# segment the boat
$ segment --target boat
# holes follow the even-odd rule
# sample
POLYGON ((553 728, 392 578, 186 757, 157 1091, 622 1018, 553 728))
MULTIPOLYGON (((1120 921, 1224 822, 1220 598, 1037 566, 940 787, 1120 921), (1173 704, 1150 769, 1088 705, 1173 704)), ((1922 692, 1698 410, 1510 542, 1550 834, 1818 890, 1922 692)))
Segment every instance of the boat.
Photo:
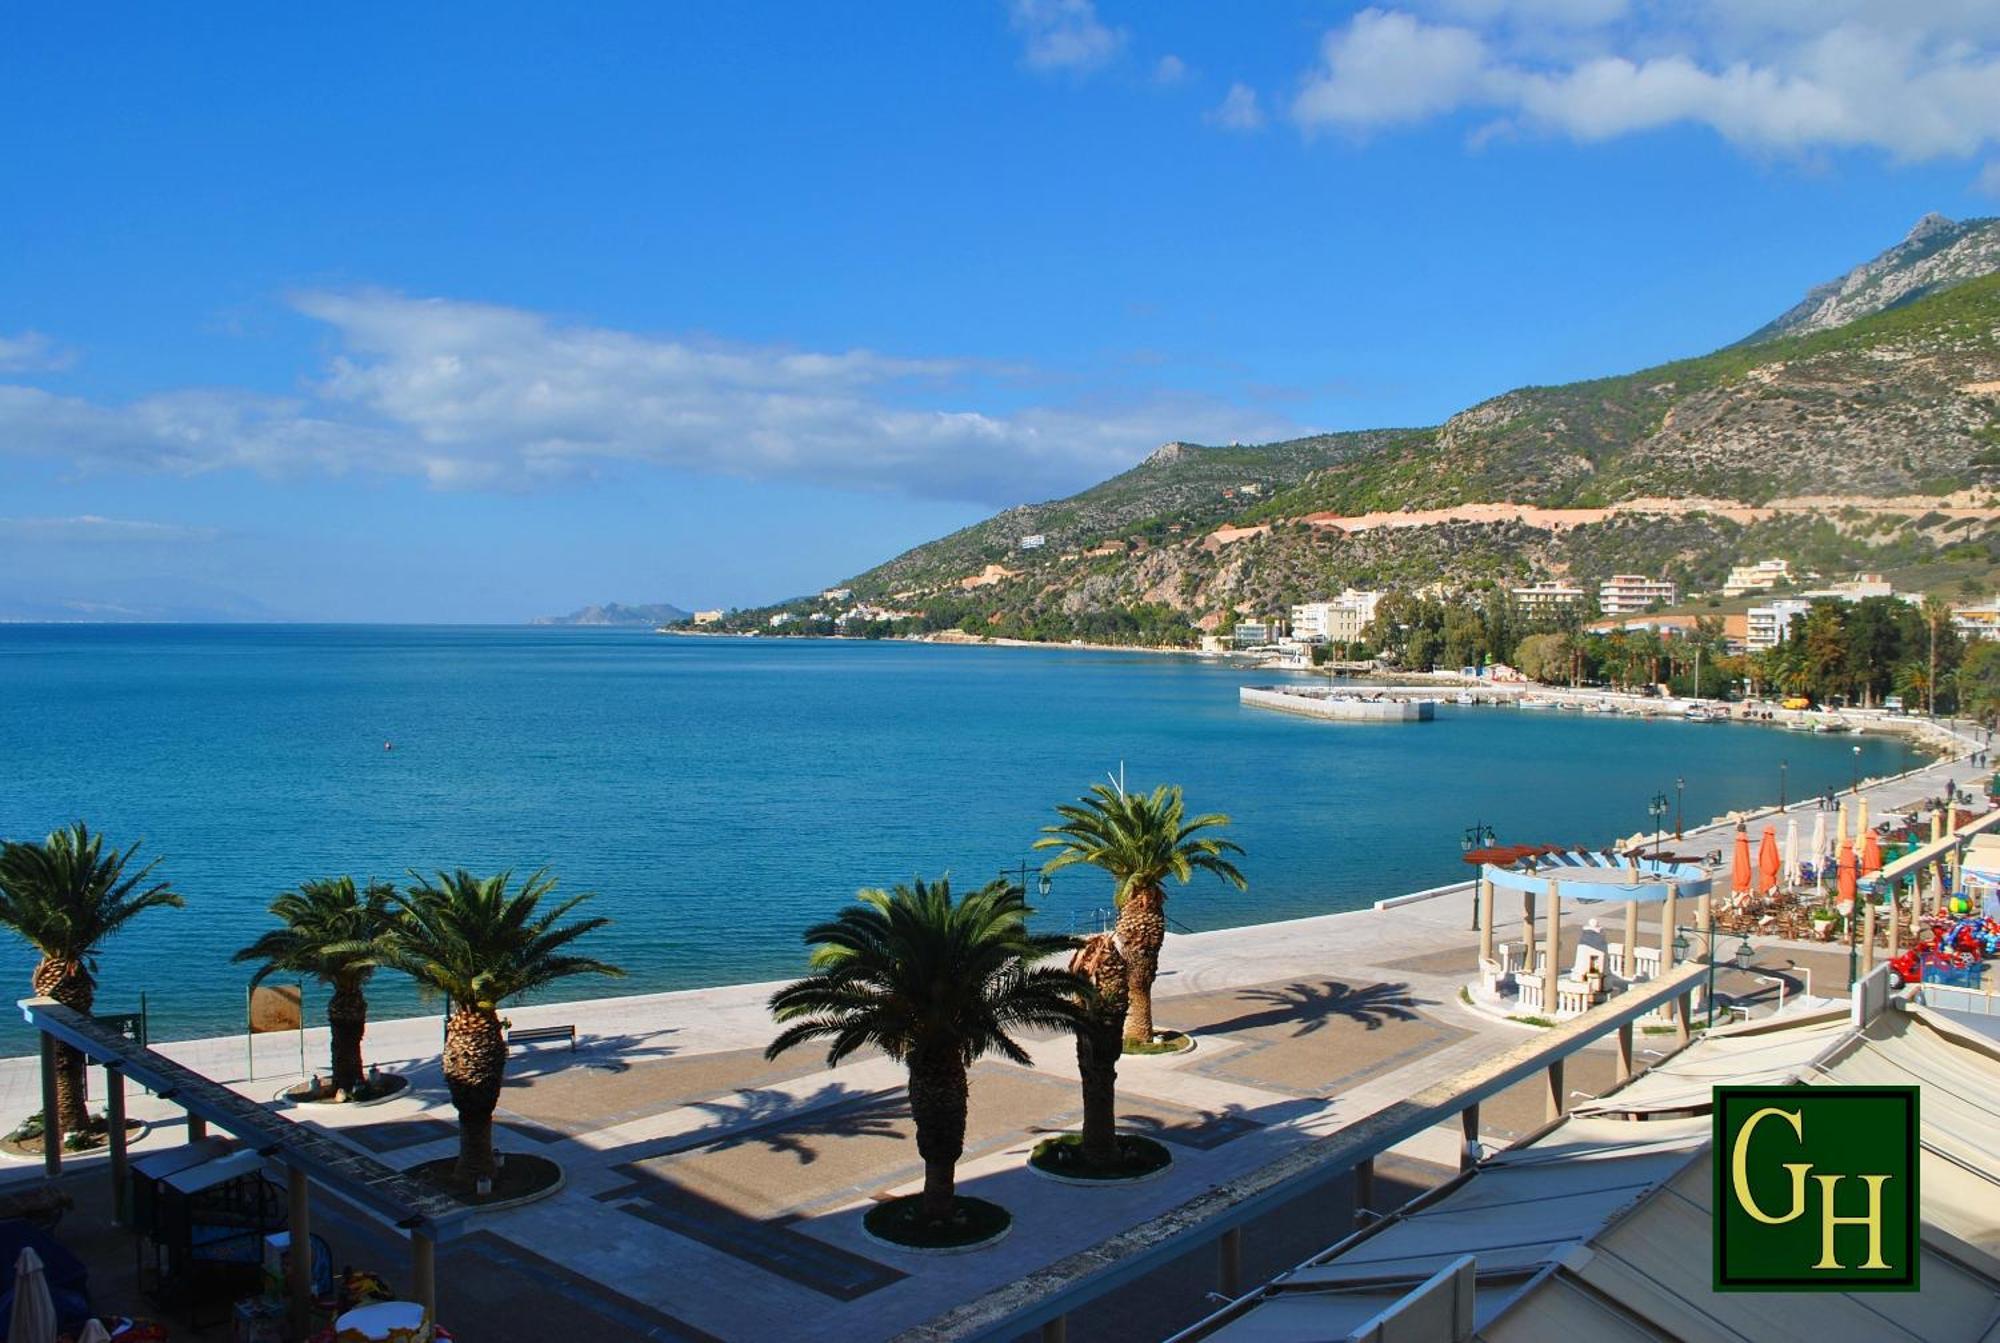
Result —
POLYGON ((1833 716, 1821 720, 1813 724, 1812 730, 1817 733, 1827 733, 1832 734, 1852 732, 1857 729, 1846 720, 1837 716, 1833 716))
POLYGON ((1546 710, 1556 707, 1553 702, 1545 699, 1524 699, 1518 701, 1518 706, 1523 709, 1546 710))
POLYGON ((1682 715, 1685 721, 1705 723, 1722 720, 1715 713, 1701 705, 1690 705, 1684 711, 1682 715))
POLYGON ((1473 706, 1477 701, 1470 691, 1460 691, 1455 698, 1455 703, 1461 706, 1473 706))

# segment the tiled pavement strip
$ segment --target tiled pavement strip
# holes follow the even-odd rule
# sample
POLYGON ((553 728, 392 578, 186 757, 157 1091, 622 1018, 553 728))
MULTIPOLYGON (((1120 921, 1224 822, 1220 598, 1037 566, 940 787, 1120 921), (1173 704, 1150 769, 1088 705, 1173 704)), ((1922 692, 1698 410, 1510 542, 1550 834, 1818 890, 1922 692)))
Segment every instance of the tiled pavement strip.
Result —
MULTIPOLYGON (((1177 1158, 1167 1178, 1126 1188, 1078 1189, 1031 1176, 1022 1161, 1040 1132, 1074 1126, 1081 1111, 1069 1041, 1035 1041, 1033 1069, 988 1061, 976 1070, 961 1189, 1005 1204, 1017 1217, 1009 1238, 975 1255, 907 1255, 867 1240, 858 1215, 872 1197, 916 1189, 921 1175, 896 1065, 876 1056, 826 1070, 805 1053, 769 1065, 760 1055, 772 1029, 763 1006, 770 984, 515 1009, 520 1024, 575 1022, 584 1043, 573 1056, 558 1045, 515 1050, 501 1116, 503 1149, 543 1153, 563 1163, 568 1185, 550 1200, 475 1219, 474 1252, 452 1253, 439 1283, 448 1320, 455 1294, 481 1291, 480 1274, 500 1273, 517 1292, 524 1273, 655 1336, 853 1340, 885 1336, 1011 1278, 1098 1241, 1517 1042, 1527 1028, 1479 1014, 1457 1000, 1475 954, 1468 895, 1456 893, 1408 905, 1169 938, 1159 988, 1161 1024, 1194 1030, 1201 1042, 1192 1055, 1127 1059, 1119 1071, 1123 1122, 1170 1142, 1177 1158)), ((454 1119, 436 1067, 437 1022, 429 1018, 373 1023, 367 1040, 370 1060, 413 1076, 410 1096, 348 1114, 313 1118, 400 1167, 452 1152, 454 1119)), ((240 1037, 169 1044, 162 1051, 260 1098, 285 1086, 284 1041, 264 1040, 272 1074, 246 1083, 240 1037)), ((0 1123, 9 1127, 40 1105, 33 1059, 0 1060, 0 1123)), ((1870 789, 1875 814, 1937 792, 1944 776, 1970 779, 1963 764, 1939 764, 1930 775, 1870 789)), ((1483 1107, 1489 1131, 1504 1135, 1534 1126, 1537 1104, 1525 1091, 1483 1107)), ((1456 1126, 1406 1143, 1402 1153, 1449 1166, 1456 1157, 1456 1126)), ((1589 1091, 1608 1084, 1610 1064, 1600 1051, 1574 1062, 1569 1083, 1589 1091)), ((172 1107, 135 1095, 135 1116, 174 1118, 172 1107)), ((142 1148, 181 1141, 178 1123, 152 1131, 142 1148)), ((22 1161, 0 1171, 0 1180, 34 1180, 38 1167, 22 1161)), ((1706 848, 1721 847, 1727 828, 1689 835, 1706 848)), ((307 1059, 324 1058, 324 1030, 308 1033, 307 1059)))

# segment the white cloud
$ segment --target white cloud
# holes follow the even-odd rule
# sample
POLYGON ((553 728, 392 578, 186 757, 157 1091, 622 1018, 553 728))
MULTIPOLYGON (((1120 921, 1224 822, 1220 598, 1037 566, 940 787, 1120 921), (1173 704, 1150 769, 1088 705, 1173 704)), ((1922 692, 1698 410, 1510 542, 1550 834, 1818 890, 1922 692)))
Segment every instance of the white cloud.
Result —
POLYGON ((1291 111, 1301 127, 1359 133, 1471 111, 1521 129, 1594 141, 1676 125, 1702 125, 1747 150, 1801 154, 1824 148, 1872 148, 1909 160, 1973 155, 2000 142, 2000 5, 1927 0, 1752 0, 1648 9, 1641 17, 1607 0, 1438 0, 1439 22, 1405 10, 1368 9, 1324 36, 1320 61, 1306 76, 1291 111), (1558 41, 1536 16, 1571 25, 1558 41))
POLYGON ((1974 190, 1991 197, 2000 198, 2000 159, 1989 160, 1983 167, 1974 182, 1974 190))
POLYGON ((1024 57, 1028 65, 1036 69, 1088 71, 1107 63, 1124 45, 1127 34, 1100 21, 1093 0, 1010 0, 1011 24, 1025 42, 1024 57))
POLYGON ((1481 36, 1467 28, 1425 23, 1408 14, 1369 8, 1356 15, 1347 27, 1329 32, 1322 41, 1322 64, 1302 87, 1292 106, 1293 117, 1306 128, 1334 127, 1352 131, 1421 120, 1459 107, 1475 93, 1485 76, 1488 55, 1481 36))
POLYGON ((0 540, 47 543, 165 543, 186 544, 213 541, 219 534, 215 529, 145 521, 116 519, 93 515, 78 515, 65 517, 0 517, 0 540))
POLYGON ((56 345, 49 337, 34 331, 26 331, 14 336, 0 335, 0 372, 56 371, 70 367, 74 360, 73 353, 56 345))
POLYGON ((88 468, 195 474, 240 468, 271 474, 370 472, 421 477, 439 488, 526 488, 622 467, 656 467, 758 479, 779 478, 937 498, 1008 504, 1074 489, 1125 467, 1168 438, 1256 441, 1298 431, 1288 420, 1215 399, 1144 394, 1087 404, 975 406, 969 388, 985 368, 963 360, 900 358, 863 350, 826 353, 657 338, 602 328, 562 324, 520 309, 375 292, 319 293, 296 297, 296 308, 330 327, 336 348, 321 376, 299 397, 275 397, 230 390, 176 391, 110 406, 26 386, 0 384, 0 450, 63 459, 88 468))
POLYGON ((1265 119, 1255 90, 1241 83, 1233 83, 1220 104, 1207 114, 1210 121, 1226 129, 1241 131, 1255 131, 1263 126, 1265 119))
POLYGON ((1180 82, 1187 75, 1187 67, 1184 61, 1176 55, 1170 53, 1161 57, 1155 66, 1153 76, 1155 82, 1162 85, 1171 85, 1180 82))

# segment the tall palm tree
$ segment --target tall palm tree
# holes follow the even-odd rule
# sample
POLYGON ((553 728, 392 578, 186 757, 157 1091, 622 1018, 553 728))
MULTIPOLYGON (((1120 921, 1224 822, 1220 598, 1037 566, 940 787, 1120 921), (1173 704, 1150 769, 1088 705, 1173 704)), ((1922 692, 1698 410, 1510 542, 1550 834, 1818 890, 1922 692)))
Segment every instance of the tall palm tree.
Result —
POLYGON ((769 1059, 804 1042, 827 1039, 829 1065, 868 1045, 878 1048, 907 1068, 909 1100, 925 1176, 920 1208, 925 1221, 942 1224, 953 1215, 956 1163, 963 1149, 972 1061, 992 1052, 1024 1065, 1032 1060, 1008 1032, 1018 1028, 1069 1029, 1075 1020, 1077 979, 1066 971, 1033 965, 1069 942, 1027 931, 1028 907, 1020 887, 998 879, 954 902, 948 878, 859 892, 856 903, 806 932, 812 973, 776 992, 769 1001, 774 1019, 788 1024, 765 1051, 769 1059))
POLYGON ((1113 936, 1100 933, 1087 938, 1070 959, 1069 971, 1084 982, 1079 986, 1079 1013, 1074 1029, 1084 1111, 1079 1145, 1085 1161, 1104 1167, 1116 1158, 1116 1069, 1123 1052, 1123 1027, 1129 1003, 1128 968, 1113 936))
MULTIPOLYGON (((104 940, 149 909, 185 904, 166 882, 148 882, 158 860, 128 874, 126 870, 139 847, 137 842, 122 851, 103 852, 103 838, 80 821, 38 843, 9 841, 0 847, 0 924, 13 929, 42 955, 32 977, 33 991, 87 1016, 94 1004, 96 955, 104 940)), ((46 1119, 66 1134, 84 1131, 89 1126, 85 1089, 85 1056, 68 1045, 57 1045, 56 1116, 46 1119)))
POLYGON ((1935 716, 1936 711, 1935 692, 1937 681, 1938 644, 1941 632, 1951 622, 1952 612, 1949 601, 1937 592, 1924 595, 1920 609, 1929 637, 1928 673, 1925 684, 1926 692, 1925 714, 1935 716))
POLYGON ((1243 891, 1248 883, 1229 857, 1243 852, 1234 842, 1198 833, 1230 824, 1228 815, 1210 812, 1187 820, 1181 788, 1164 784, 1149 794, 1126 792, 1121 786, 1098 784, 1077 803, 1055 808, 1064 823, 1047 827, 1034 847, 1060 850, 1044 867, 1049 872, 1080 863, 1102 868, 1114 878, 1118 919, 1115 929, 1117 947, 1127 963, 1129 1004, 1124 1031, 1127 1043, 1150 1044, 1154 1035, 1151 994, 1166 929, 1166 880, 1188 883, 1196 871, 1209 871, 1243 891))
POLYGON ((454 1175, 465 1184, 493 1175, 492 1117, 504 1082, 507 1047, 499 1007, 505 1000, 560 979, 581 974, 623 975, 620 968, 564 950, 576 939, 609 923, 604 916, 564 921, 590 895, 577 895, 544 910, 540 904, 558 884, 544 869, 532 874, 514 891, 511 870, 480 879, 461 869, 419 881, 392 898, 401 916, 394 937, 393 964, 448 1001, 442 1068, 460 1123, 460 1148, 454 1175))
POLYGON ((326 1011, 330 1030, 331 1088, 353 1098, 364 1081, 362 1045, 369 1013, 364 988, 376 969, 387 962, 392 952, 394 886, 375 881, 360 889, 350 876, 303 881, 297 889, 279 894, 269 909, 283 923, 234 955, 235 962, 259 962, 251 983, 256 984, 275 973, 310 975, 326 983, 332 991, 326 1011))

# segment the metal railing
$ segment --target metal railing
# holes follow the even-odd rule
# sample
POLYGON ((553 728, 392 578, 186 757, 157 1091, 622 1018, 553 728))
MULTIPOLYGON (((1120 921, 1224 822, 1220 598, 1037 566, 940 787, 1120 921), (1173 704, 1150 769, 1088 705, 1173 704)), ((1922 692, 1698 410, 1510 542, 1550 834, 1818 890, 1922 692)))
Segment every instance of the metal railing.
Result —
MULTIPOLYGON (((1219 1291, 1230 1298, 1240 1294, 1241 1233, 1253 1223, 1298 1198, 1351 1173, 1356 1177, 1356 1206, 1365 1206, 1372 1186, 1374 1159, 1393 1147, 1456 1118, 1466 1134, 1476 1134, 1479 1103, 1539 1074, 1544 1077, 1547 1118, 1560 1119, 1568 1107, 1563 1075, 1566 1058, 1614 1031, 1618 1038, 1618 1079, 1622 1082, 1634 1074, 1634 1023, 1664 1005, 1674 1004, 1676 1046, 1687 1043, 1692 993, 1708 971, 1703 963, 1687 963, 1534 1037, 1448 1082, 1438 1084, 1302 1146, 1266 1166, 1204 1192, 1134 1228, 1003 1285, 896 1336, 894 1343, 1000 1343, 1037 1329, 1052 1343, 1065 1337, 1067 1315, 1210 1242, 1219 1245, 1219 1291)), ((1469 1145, 1461 1168, 1473 1164, 1469 1145)))

